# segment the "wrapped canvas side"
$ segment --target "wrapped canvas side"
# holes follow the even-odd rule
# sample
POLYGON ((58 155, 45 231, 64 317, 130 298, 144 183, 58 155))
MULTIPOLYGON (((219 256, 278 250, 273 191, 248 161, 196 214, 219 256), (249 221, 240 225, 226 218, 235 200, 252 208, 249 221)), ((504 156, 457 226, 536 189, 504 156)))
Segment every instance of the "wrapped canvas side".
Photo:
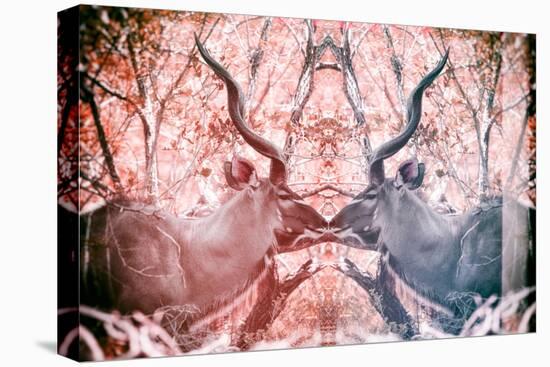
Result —
POLYGON ((58 12, 58 72, 57 76, 58 90, 58 158, 58 204, 57 208, 58 258, 58 282, 57 286, 58 308, 58 353, 73 359, 79 359, 79 296, 79 238, 78 193, 79 154, 78 143, 78 68, 79 46, 78 38, 79 34, 79 6, 58 12))

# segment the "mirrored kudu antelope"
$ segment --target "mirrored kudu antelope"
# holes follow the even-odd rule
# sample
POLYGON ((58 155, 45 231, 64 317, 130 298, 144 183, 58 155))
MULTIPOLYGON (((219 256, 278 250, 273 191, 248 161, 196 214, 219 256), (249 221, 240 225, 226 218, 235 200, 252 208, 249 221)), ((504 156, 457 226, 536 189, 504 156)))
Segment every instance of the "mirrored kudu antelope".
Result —
MULTIPOLYGON (((227 89, 229 114, 232 122, 246 143, 271 161, 269 178, 258 177, 254 166, 245 159, 236 157, 224 166, 226 180, 230 187, 239 192, 210 216, 197 219, 183 219, 140 203, 119 203, 103 209, 103 215, 94 215, 89 244, 100 244, 89 248, 83 267, 94 267, 92 283, 104 279, 99 295, 96 286, 82 303, 94 303, 99 298, 107 298, 111 308, 125 313, 137 310, 150 314, 162 306, 192 305, 201 310, 230 301, 244 292, 266 269, 267 255, 297 250, 309 245, 307 239, 321 234, 327 225, 326 220, 287 186, 286 164, 282 152, 272 143, 253 132, 243 118, 243 94, 240 87, 227 70, 214 60, 197 38, 196 44, 203 59, 225 84, 227 89)), ((83 275, 83 289, 91 289, 91 274, 83 275)))
MULTIPOLYGON (((448 50, 436 67, 423 78, 411 93, 407 103, 407 118, 406 125, 400 134, 374 150, 369 161, 369 185, 332 219, 329 226, 345 245, 357 248, 380 251, 388 255, 388 264, 402 280, 417 292, 440 305, 445 306, 457 316, 460 311, 451 297, 462 294, 466 295, 477 294, 483 297, 502 294, 502 282, 503 216, 503 198, 497 198, 480 207, 460 215, 451 216, 439 214, 418 197, 414 190, 420 187, 424 179, 425 166, 414 158, 405 161, 400 164, 394 177, 385 177, 384 162, 404 147, 416 130, 421 118, 423 94, 444 68, 448 55, 448 50)), ((516 220, 526 224, 519 219, 527 216, 527 209, 512 201, 504 208, 516 220)), ((529 228, 523 226, 515 235, 529 228)), ((345 270, 345 264, 341 263, 339 270, 345 270)), ((513 223, 509 223, 508 229, 513 229, 513 223)))

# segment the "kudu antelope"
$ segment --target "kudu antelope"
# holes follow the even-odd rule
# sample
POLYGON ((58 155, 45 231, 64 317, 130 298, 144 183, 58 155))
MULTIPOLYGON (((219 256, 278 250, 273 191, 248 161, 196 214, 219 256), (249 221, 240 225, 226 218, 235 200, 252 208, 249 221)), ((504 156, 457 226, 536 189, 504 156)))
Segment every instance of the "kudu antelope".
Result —
POLYGON ((357 248, 380 251, 388 255, 388 264, 403 281, 431 301, 447 307, 455 314, 471 311, 457 308, 457 296, 477 294, 483 297, 502 294, 503 280, 508 283, 508 289, 527 284, 526 275, 517 275, 517 279, 510 279, 512 268, 523 267, 520 271, 525 273, 528 261, 523 257, 520 264, 506 264, 503 260, 503 236, 519 248, 523 245, 520 239, 528 237, 527 210, 513 200, 504 203, 500 197, 462 215, 448 216, 437 213, 417 196, 414 190, 420 187, 423 181, 425 166, 414 158, 401 163, 394 178, 385 177, 384 162, 404 147, 416 130, 422 116, 422 99, 425 89, 430 86, 443 69, 448 56, 448 51, 434 69, 423 78, 412 92, 408 100, 406 125, 400 134, 374 150, 369 161, 369 185, 333 218, 329 225, 344 244, 357 248))
MULTIPOLYGON (((237 157, 223 166, 228 185, 239 192, 210 216, 198 219, 183 219, 141 204, 133 203, 115 203, 98 215, 92 216, 91 233, 88 243, 100 245, 89 247, 82 262, 84 268, 88 266, 95 268, 93 279, 98 279, 97 273, 103 274, 103 291, 113 309, 128 313, 136 309, 149 314, 163 306, 191 305, 201 310, 226 304, 244 292, 265 269, 268 254, 297 250, 307 245, 304 237, 320 235, 327 223, 319 214, 288 187, 286 167, 282 152, 274 144, 251 131, 243 117, 243 94, 240 87, 227 70, 214 60, 197 38, 196 45, 205 62, 226 85, 228 98, 228 110, 232 122, 246 143, 271 161, 269 178, 258 177, 252 163, 237 157)), ((83 274, 83 290, 89 289, 90 274, 83 274)), ((102 296, 91 293, 82 303, 93 302, 102 296)))

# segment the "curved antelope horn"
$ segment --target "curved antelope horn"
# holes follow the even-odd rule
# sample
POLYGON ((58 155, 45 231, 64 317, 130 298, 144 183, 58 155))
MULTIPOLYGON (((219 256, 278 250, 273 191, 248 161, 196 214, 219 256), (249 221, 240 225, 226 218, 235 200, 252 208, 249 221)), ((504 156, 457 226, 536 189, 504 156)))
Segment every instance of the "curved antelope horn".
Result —
POLYGON ((282 153, 274 144, 253 132, 248 126, 243 118, 244 110, 244 96, 241 88, 226 69, 213 58, 201 43, 195 33, 195 41, 199 51, 205 61, 215 73, 219 77, 223 80, 227 88, 228 104, 228 111, 234 125, 246 142, 259 153, 271 159, 270 180, 273 184, 278 184, 286 181, 286 164, 282 153))
POLYGON ((448 58, 449 49, 447 49, 445 54, 434 69, 423 78, 409 96, 407 103, 407 122, 405 128, 399 135, 383 144, 372 153, 369 170, 370 174, 370 182, 379 185, 383 182, 385 177, 384 168, 384 160, 396 154, 407 142, 416 130, 420 120, 422 112, 422 99, 424 91, 432 83, 442 70, 448 58))

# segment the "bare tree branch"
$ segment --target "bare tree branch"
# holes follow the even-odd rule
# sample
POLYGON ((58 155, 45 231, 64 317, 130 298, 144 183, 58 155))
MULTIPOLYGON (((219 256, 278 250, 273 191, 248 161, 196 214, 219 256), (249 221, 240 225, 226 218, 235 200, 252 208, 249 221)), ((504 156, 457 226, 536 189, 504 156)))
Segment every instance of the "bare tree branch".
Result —
POLYGON ((89 104, 97 132, 99 142, 103 153, 110 177, 115 185, 115 189, 120 192, 121 188, 121 181, 116 169, 109 145, 102 125, 99 111, 92 91, 87 88, 83 82, 80 83, 81 91, 81 97, 83 101, 89 104))

